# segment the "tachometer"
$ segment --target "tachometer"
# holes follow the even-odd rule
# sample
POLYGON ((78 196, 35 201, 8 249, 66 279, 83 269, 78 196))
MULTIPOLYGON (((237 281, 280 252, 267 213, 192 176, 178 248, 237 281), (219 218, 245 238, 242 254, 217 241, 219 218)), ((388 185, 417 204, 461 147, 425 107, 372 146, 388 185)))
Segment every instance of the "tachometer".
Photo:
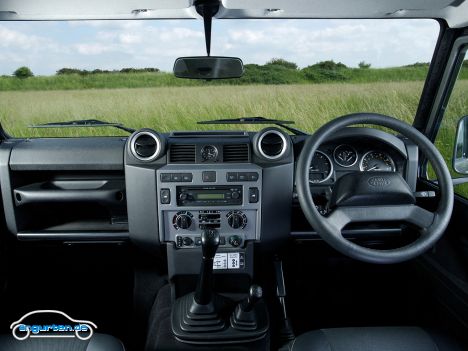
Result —
POLYGON ((320 151, 317 151, 314 156, 312 160, 311 165, 309 169, 309 182, 314 184, 321 183, 327 180, 332 176, 333 170, 333 165, 331 159, 324 153, 320 151))
POLYGON ((333 152, 333 157, 335 162, 339 165, 343 167, 350 167, 357 163, 358 157, 357 151, 351 146, 349 145, 343 144, 338 146, 337 146, 333 152))
POLYGON ((360 171, 380 171, 395 172, 396 168, 393 160, 387 153, 380 151, 370 151, 363 155, 360 165, 360 171))

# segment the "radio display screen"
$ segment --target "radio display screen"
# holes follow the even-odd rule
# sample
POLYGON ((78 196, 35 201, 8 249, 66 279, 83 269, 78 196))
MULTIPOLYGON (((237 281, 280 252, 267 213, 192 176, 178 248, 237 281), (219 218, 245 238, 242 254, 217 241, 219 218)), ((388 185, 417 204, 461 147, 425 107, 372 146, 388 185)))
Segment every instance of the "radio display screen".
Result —
POLYGON ((199 200, 223 200, 225 197, 226 196, 222 193, 200 193, 196 194, 196 199, 199 200))

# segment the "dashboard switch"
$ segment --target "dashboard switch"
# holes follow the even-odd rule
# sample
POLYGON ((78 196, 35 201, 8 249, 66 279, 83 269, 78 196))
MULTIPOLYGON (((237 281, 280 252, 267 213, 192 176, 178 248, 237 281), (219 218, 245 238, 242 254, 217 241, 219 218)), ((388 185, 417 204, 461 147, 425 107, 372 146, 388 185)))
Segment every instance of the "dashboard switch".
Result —
POLYGON ((235 247, 239 247, 242 243, 242 239, 241 237, 237 235, 232 235, 234 236, 230 236, 228 241, 231 246, 235 247))
POLYGON ((247 181, 248 179, 248 174, 244 172, 240 173, 238 173, 238 180, 241 181, 247 181))
POLYGON ((171 174, 169 173, 161 173, 160 178, 162 183, 163 182, 171 182, 171 174))
POLYGON ((238 173, 234 172, 228 172, 226 176, 228 182, 234 182, 238 180, 238 173))
POLYGON ((171 199, 170 198, 170 189, 161 189, 160 192, 160 200, 161 204, 170 204, 171 199))
POLYGON ((177 236, 176 239, 176 246, 178 247, 182 247, 183 245, 183 238, 181 236, 177 236))
POLYGON ((192 246, 193 244, 193 240, 189 237, 184 237, 183 240, 183 245, 186 246, 192 246))
POLYGON ((259 174, 256 172, 251 172, 247 174, 248 180, 251 181, 257 181, 259 177, 259 174))
POLYGON ((258 188, 254 187, 253 188, 249 188, 249 203, 256 203, 258 202, 259 192, 258 188))
POLYGON ((192 182, 193 175, 191 174, 193 173, 186 173, 182 174, 182 181, 185 182, 192 182))
POLYGON ((203 182, 216 182, 216 172, 214 171, 203 171, 202 174, 202 178, 203 182))

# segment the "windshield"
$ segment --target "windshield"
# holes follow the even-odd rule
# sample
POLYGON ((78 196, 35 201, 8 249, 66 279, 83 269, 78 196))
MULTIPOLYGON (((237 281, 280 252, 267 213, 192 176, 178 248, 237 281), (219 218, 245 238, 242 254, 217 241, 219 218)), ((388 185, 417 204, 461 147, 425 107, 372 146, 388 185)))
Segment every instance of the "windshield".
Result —
POLYGON ((439 31, 438 22, 429 20, 213 20, 211 54, 218 56, 238 56, 244 61, 245 75, 236 79, 207 81, 175 78, 171 71, 178 56, 206 55, 203 21, 176 20, 41 22, 4 22, 0 24, 0 73, 0 120, 6 132, 15 137, 115 135, 127 135, 126 131, 109 127, 77 128, 30 128, 43 123, 93 119, 122 124, 133 129, 147 127, 162 132, 179 130, 230 129, 257 130, 264 126, 199 125, 198 121, 226 118, 261 117, 295 121, 295 128, 311 132, 332 118, 354 112, 378 112, 412 122, 415 114, 439 31))

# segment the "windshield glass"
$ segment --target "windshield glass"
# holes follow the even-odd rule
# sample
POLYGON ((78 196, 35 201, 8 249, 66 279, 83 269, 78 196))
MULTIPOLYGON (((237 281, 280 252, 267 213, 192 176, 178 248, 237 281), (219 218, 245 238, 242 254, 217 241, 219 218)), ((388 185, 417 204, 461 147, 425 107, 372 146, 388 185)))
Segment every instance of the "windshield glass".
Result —
POLYGON ((207 81, 175 78, 171 71, 176 57, 206 55, 203 21, 171 20, 129 21, 23 22, 1 22, 0 27, 0 73, 0 120, 6 132, 15 137, 113 135, 127 135, 126 131, 108 127, 94 128, 30 128, 43 123, 93 119, 118 123, 136 129, 147 127, 163 132, 179 130, 228 129, 257 130, 264 126, 198 125, 197 121, 216 119, 260 116, 270 118, 296 121, 294 127, 311 132, 332 118, 352 112, 377 112, 397 117, 412 123, 439 32, 438 22, 431 20, 213 20, 211 54, 218 56, 238 56, 245 64, 245 76, 236 79, 207 81))

